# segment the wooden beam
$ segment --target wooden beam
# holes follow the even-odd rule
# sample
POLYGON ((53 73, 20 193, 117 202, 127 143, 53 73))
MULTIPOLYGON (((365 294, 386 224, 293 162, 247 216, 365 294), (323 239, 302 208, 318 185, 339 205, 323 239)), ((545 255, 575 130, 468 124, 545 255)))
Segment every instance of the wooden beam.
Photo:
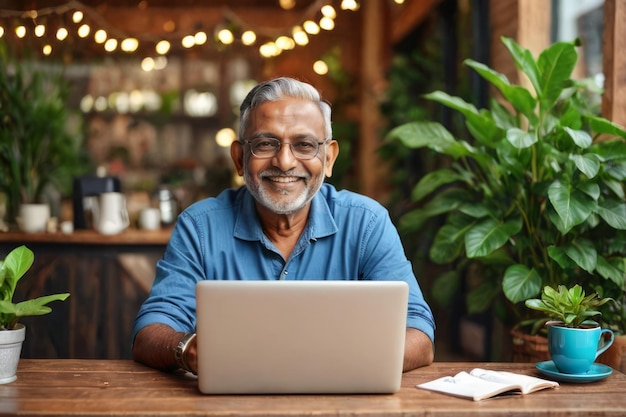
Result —
POLYGON ((604 7, 603 62, 603 70, 605 77, 605 90, 602 103, 602 116, 622 126, 626 126, 626 57, 624 53, 626 46, 626 0, 605 0, 604 7))

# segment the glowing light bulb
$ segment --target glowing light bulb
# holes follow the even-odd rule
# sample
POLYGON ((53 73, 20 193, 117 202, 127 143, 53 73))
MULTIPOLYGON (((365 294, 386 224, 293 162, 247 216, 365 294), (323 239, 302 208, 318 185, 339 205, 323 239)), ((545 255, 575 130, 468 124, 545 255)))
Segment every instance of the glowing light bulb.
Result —
POLYGON ((326 5, 321 8, 321 12, 324 16, 329 18, 332 19, 336 18, 336 12, 334 8, 330 5, 326 5))
POLYGON ((41 24, 39 24, 35 26, 34 31, 35 36, 40 37, 42 37, 45 33, 45 26, 41 24))
POLYGON ((74 23, 78 23, 82 21, 83 19, 83 12, 78 10, 74 12, 72 16, 72 20, 74 23))
POLYGON ((68 35, 68 32, 66 28, 62 27, 61 27, 57 30, 56 34, 56 38, 60 41, 62 41, 66 39, 68 35))
POLYGON ((123 51, 128 52, 132 52, 138 49, 138 44, 139 44, 137 39, 133 38, 127 38, 121 41, 120 47, 123 51))
POLYGON ((84 38, 88 36, 89 34, 91 29, 89 25, 85 24, 84 24, 79 27, 77 32, 79 36, 79 37, 84 38))
POLYGON ((319 25, 315 22, 310 20, 308 20, 303 23, 303 27, 306 32, 310 34, 315 35, 319 33, 320 29, 319 25))
POLYGON ((185 48, 190 48, 194 46, 195 44, 195 39, 193 35, 186 35, 181 41, 181 45, 185 48))
POLYGON ((320 75, 324 75, 328 73, 328 66, 324 61, 320 60, 318 60, 313 64, 313 68, 314 72, 320 75))
POLYGON ((254 44, 256 40, 256 35, 253 31, 247 30, 249 31, 245 31, 241 36, 241 39, 243 44, 248 46, 254 44))
POLYGON ((26 27, 24 26, 17 26, 15 29, 15 33, 18 38, 24 38, 26 34, 26 27))
POLYGON ((100 29, 95 32, 94 37, 95 42, 100 44, 104 43, 107 39, 108 36, 105 30, 100 29))
POLYGON ((104 48, 107 52, 112 52, 116 50, 118 43, 117 39, 111 38, 105 41, 104 48))
POLYGON ((320 21, 320 22, 319 26, 323 29, 329 31, 333 29, 334 29, 335 25, 334 20, 328 17, 323 17, 320 21))
POLYGON ((342 10, 347 10, 354 11, 358 10, 359 6, 356 0, 342 0, 341 5, 342 6, 340 6, 342 10))
POLYGON ((46 45, 44 45, 42 49, 42 53, 47 56, 49 56, 52 52, 52 46, 48 44, 46 45))
POLYGON ((292 38, 285 36, 280 36, 280 37, 276 39, 276 43, 277 47, 283 50, 290 50, 294 48, 295 46, 295 42, 292 38))
POLYGON ((225 44, 226 45, 232 44, 234 40, 234 36, 232 32, 227 29, 223 29, 219 31, 217 36, 221 43, 225 44))
POLYGON ((1 39, 4 35, 4 27, 2 26, 0 26, 0 37, 1 39))
POLYGON ((236 134, 234 130, 230 128, 221 128, 216 134, 215 139, 217 144, 221 147, 228 148, 234 142, 236 138, 236 134))
POLYGON ((163 55, 167 53, 170 49, 171 46, 169 41, 165 40, 160 40, 156 45, 155 49, 158 54, 163 55))
POLYGON ((202 45, 206 43, 208 38, 206 33, 202 31, 198 31, 194 36, 194 40, 196 45, 202 45))

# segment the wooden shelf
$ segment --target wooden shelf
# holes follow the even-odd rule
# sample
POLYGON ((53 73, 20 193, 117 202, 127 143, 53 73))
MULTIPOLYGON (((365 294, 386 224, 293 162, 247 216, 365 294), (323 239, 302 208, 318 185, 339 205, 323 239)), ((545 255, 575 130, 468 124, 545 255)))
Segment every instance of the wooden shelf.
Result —
POLYGON ((94 230, 77 230, 70 234, 56 233, 27 233, 19 231, 13 231, 0 233, 0 242, 7 243, 12 242, 17 244, 42 243, 74 244, 97 245, 167 245, 171 234, 172 226, 158 230, 143 230, 132 228, 126 230, 119 234, 113 235, 104 235, 99 233, 94 230))

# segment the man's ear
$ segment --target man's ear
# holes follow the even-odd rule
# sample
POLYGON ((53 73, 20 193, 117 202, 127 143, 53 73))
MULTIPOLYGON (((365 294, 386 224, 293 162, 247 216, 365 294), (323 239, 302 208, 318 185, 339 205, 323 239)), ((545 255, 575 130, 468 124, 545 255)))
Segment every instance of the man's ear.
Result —
POLYGON ((325 176, 330 178, 332 175, 332 170, 339 153, 339 143, 335 140, 331 140, 326 146, 325 158, 326 158, 325 172, 325 176))
POLYGON ((244 156, 243 148, 243 144, 236 140, 231 143, 230 152, 231 158, 235 166, 237 172, 239 176, 243 176, 244 156))

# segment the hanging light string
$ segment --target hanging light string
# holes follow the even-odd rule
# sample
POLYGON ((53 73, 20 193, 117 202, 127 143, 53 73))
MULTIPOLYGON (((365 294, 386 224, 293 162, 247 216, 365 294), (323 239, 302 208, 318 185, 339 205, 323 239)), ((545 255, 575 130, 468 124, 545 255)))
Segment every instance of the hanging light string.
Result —
MULTIPOLYGON (((166 55, 180 49, 189 49, 206 45, 212 36, 201 30, 186 33, 174 32, 161 36, 143 33, 129 34, 113 26, 94 9, 77 0, 69 0, 66 4, 57 6, 25 11, 0 9, 0 39, 8 37, 12 31, 19 40, 26 42, 35 38, 42 39, 41 54, 50 56, 57 49, 62 49, 62 43, 69 39, 90 39, 96 44, 102 45, 103 50, 110 53, 120 51, 130 53, 140 52, 149 55, 148 51, 152 49, 154 55, 166 55), (56 27, 52 22, 55 17, 59 16, 56 27), (51 31, 56 35, 53 39, 51 31), (17 24, 7 24, 11 21, 17 24)), ((261 56, 267 58, 279 55, 284 51, 307 45, 310 37, 324 31, 334 30, 337 13, 329 0, 316 0, 300 14, 300 24, 283 28, 269 28, 251 24, 227 7, 221 10, 225 23, 222 28, 216 28, 216 48, 236 43, 251 47, 257 47, 261 56), (319 15, 319 19, 314 18, 319 15)), ((351 11, 358 10, 360 4, 355 0, 340 0, 340 10, 351 11)))

